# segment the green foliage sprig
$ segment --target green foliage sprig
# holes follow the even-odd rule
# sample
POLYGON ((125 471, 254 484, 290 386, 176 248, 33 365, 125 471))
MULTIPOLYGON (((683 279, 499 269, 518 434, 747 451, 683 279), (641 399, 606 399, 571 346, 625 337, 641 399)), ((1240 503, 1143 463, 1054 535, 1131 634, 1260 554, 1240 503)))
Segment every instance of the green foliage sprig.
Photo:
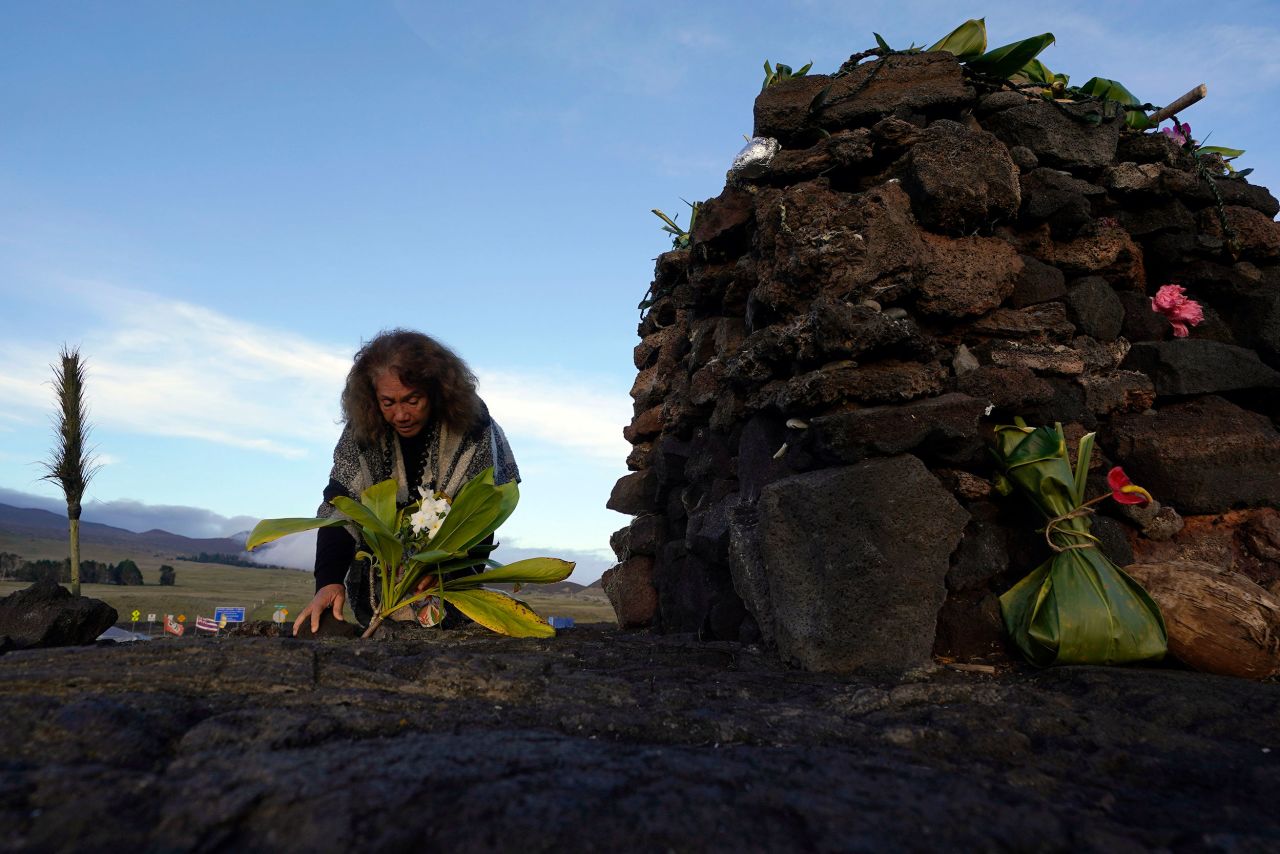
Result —
POLYGON ((364 489, 358 502, 341 495, 330 501, 341 515, 329 518, 286 518, 259 521, 245 543, 248 551, 287 535, 313 529, 354 523, 361 531, 367 549, 357 556, 368 558, 379 579, 380 600, 364 636, 368 638, 388 615, 435 595, 476 622, 496 632, 518 637, 553 637, 556 631, 523 602, 501 591, 484 588, 487 583, 537 584, 558 582, 568 577, 576 564, 548 557, 525 559, 505 566, 488 559, 494 547, 483 543, 515 510, 519 496, 516 482, 495 485, 492 466, 464 485, 457 493, 442 523, 430 534, 411 522, 427 498, 396 509, 397 482, 391 478, 364 489), (447 574, 485 563, 492 568, 479 574, 448 578, 447 574), (424 590, 417 590, 423 579, 430 582, 424 590))
POLYGON ((793 78, 805 76, 813 65, 811 61, 797 70, 793 70, 791 66, 781 63, 773 68, 767 59, 764 63, 765 76, 761 89, 763 91, 772 85, 793 78))
POLYGON ((69 526, 72 595, 80 596, 79 565, 80 561, 79 530, 83 496, 88 484, 99 467, 88 453, 86 447, 87 438, 90 431, 84 394, 85 367, 78 350, 64 347, 61 353, 60 363, 54 366, 54 388, 58 406, 55 424, 56 443, 49 460, 43 463, 46 473, 42 478, 56 483, 62 488, 66 500, 69 526))
POLYGON ((688 229, 683 229, 676 220, 668 216, 662 210, 654 208, 651 212, 660 218, 665 224, 661 229, 672 235, 672 249, 688 249, 691 242, 691 235, 696 225, 696 220, 702 204, 701 202, 692 202, 682 199, 691 209, 688 229))

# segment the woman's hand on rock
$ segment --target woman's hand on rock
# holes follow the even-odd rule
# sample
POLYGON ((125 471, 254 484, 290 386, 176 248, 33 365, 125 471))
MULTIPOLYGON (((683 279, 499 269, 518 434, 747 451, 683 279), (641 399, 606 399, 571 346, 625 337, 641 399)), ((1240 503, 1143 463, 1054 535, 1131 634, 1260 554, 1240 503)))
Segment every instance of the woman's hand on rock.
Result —
POLYGON ((293 625, 293 635, 296 636, 301 625, 310 617, 310 627, 313 635, 317 632, 323 612, 328 608, 332 607, 333 616, 339 621, 343 621, 343 608, 345 604, 345 587, 340 582, 323 586, 316 593, 312 600, 301 612, 293 625))

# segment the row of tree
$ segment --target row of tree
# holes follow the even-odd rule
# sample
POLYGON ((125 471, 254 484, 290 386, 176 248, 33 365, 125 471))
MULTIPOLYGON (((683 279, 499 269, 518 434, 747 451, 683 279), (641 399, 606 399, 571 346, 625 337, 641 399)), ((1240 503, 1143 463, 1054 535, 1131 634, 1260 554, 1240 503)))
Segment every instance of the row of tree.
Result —
POLYGON ((209 563, 250 568, 259 568, 282 569, 287 567, 270 564, 259 563, 240 555, 229 553, 210 553, 201 551, 197 554, 175 556, 180 560, 202 563, 209 563))
MULTIPOLYGON (((68 558, 61 561, 47 559, 26 561, 19 555, 11 553, 0 553, 0 580, 31 582, 50 580, 59 583, 71 582, 71 562, 68 558)), ((115 564, 90 560, 81 560, 79 566, 79 580, 83 583, 109 584, 139 586, 144 584, 141 571, 135 562, 130 559, 125 559, 115 564)), ((161 586, 174 586, 176 579, 176 571, 172 565, 161 565, 159 569, 161 586)))

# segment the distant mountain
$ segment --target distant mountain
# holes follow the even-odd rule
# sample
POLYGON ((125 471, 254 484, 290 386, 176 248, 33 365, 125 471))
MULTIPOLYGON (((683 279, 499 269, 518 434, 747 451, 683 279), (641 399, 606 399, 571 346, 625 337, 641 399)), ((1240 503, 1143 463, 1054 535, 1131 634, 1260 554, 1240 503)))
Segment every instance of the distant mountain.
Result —
MULTIPOLYGON (((102 524, 82 521, 80 527, 81 544, 141 549, 175 555, 197 554, 201 552, 239 555, 244 552, 244 541, 230 538, 191 538, 156 529, 141 533, 102 524)), ((14 535, 46 538, 66 536, 68 523, 66 517, 44 510, 15 507, 0 503, 0 532, 14 535)))

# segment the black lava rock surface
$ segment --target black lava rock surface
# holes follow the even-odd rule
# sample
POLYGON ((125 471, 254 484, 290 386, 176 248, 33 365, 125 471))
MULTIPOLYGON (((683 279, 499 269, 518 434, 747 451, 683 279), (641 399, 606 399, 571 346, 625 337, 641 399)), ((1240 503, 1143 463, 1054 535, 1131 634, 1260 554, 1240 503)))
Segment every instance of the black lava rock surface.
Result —
POLYGON ((1171 669, 1004 668, 994 675, 937 667, 891 682, 792 671, 751 647, 585 626, 548 640, 509 640, 473 626, 446 632, 398 630, 385 640, 225 637, 10 652, 0 661, 0 851, 340 850, 877 851, 1279 850, 1280 820, 1273 800, 1280 785, 1280 687, 1171 669))

